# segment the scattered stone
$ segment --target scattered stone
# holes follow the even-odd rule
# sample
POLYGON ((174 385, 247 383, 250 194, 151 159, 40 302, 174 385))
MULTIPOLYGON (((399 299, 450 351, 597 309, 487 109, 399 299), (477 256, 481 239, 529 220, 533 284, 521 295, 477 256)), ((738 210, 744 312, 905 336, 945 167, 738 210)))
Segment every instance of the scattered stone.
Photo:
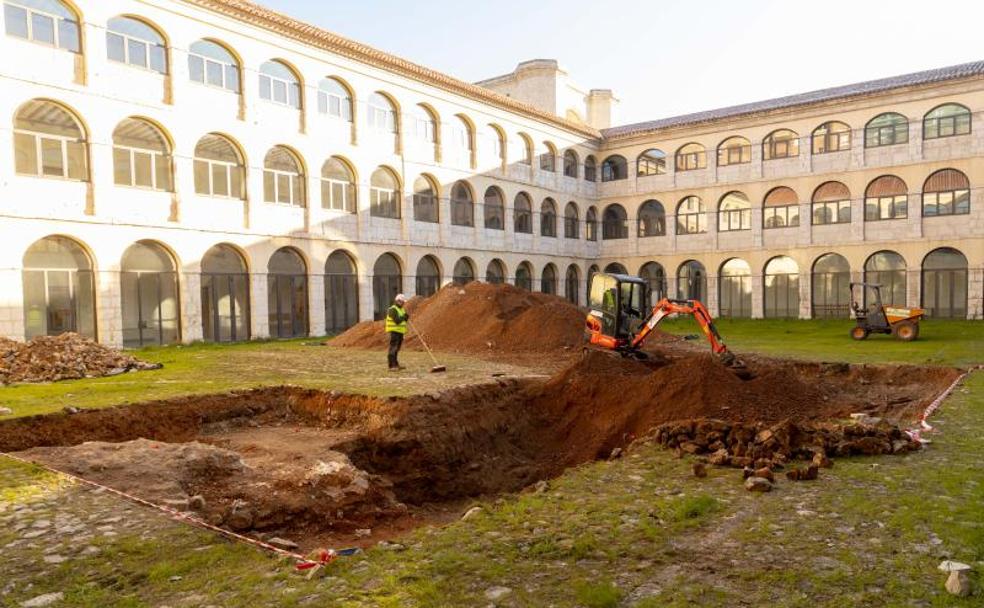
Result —
POLYGON ((945 583, 945 588, 949 593, 958 597, 966 597, 970 595, 972 589, 969 574, 971 567, 967 564, 950 560, 944 560, 938 567, 939 570, 950 573, 945 583))
POLYGON ((817 480, 819 468, 816 464, 811 463, 806 469, 793 468, 785 473, 788 480, 795 481, 817 480))
POLYGON ((201 495, 196 495, 189 498, 187 502, 187 505, 190 510, 199 511, 204 511, 206 504, 205 498, 201 495))
POLYGON ((63 406, 63 411, 67 414, 72 415, 79 413, 81 409, 73 406, 66 406, 64 408, 63 406))
POLYGON ((5 415, 9 415, 13 414, 13 410, 11 408, 5 407, 0 407, 0 416, 5 415))
POLYGON ((474 517, 483 512, 483 508, 480 506, 474 506, 469 509, 465 512, 461 518, 461 521, 466 521, 474 517))
POLYGON ((159 369, 160 365, 145 362, 114 348, 103 345, 74 333, 66 333, 58 336, 39 336, 27 342, 21 342, 4 338, 0 340, 0 384, 19 382, 46 382, 104 376, 118 369, 128 370, 133 369, 159 369))
POLYGON ((775 483, 775 478, 771 468, 766 466, 756 469, 753 473, 753 477, 763 478, 767 480, 771 483, 775 483))
POLYGON ((743 479, 747 479, 753 476, 754 476, 755 470, 749 466, 745 466, 743 469, 742 473, 743 475, 743 479))
POLYGON ((287 550, 295 550, 299 548, 298 544, 290 540, 277 537, 273 537, 266 541, 269 544, 282 549, 287 550))
POLYGON ((512 594, 512 589, 502 586, 495 586, 486 590, 484 595, 489 601, 496 602, 503 599, 512 594))
POLYGON ((534 484, 533 492, 538 494, 546 492, 549 488, 549 483, 545 480, 540 480, 534 484))
POLYGON ((43 557, 43 562, 50 564, 59 564, 67 561, 67 558, 63 556, 55 554, 50 554, 43 557))
POLYGON ((354 533, 357 538, 366 538, 372 535, 372 530, 368 528, 361 529, 356 529, 354 533))
POLYGON ((707 472, 706 465, 701 462, 694 462, 691 467, 692 469, 693 475, 699 478, 707 478, 707 472))
POLYGON ((730 463, 731 457, 727 449, 722 447, 711 454, 708 459, 709 464, 716 466, 726 466, 730 463))
POLYGON ((612 450, 612 451, 609 456, 608 460, 615 460, 621 457, 623 452, 622 448, 618 447, 617 447, 612 450))
POLYGON ((236 499, 233 503, 231 508, 224 521, 227 526, 234 530, 245 530, 251 528, 253 524, 254 516, 252 510, 246 502, 240 499, 236 499))
POLYGON ((174 575, 169 578, 169 582, 175 583, 181 581, 183 577, 182 577, 178 575, 174 575))
POLYGON ((766 478, 763 477, 753 476, 746 479, 744 485, 746 490, 754 492, 769 492, 773 489, 773 483, 766 478))
POLYGON ((403 544, 390 542, 385 540, 382 540, 377 543, 377 547, 382 550, 398 552, 406 551, 407 547, 403 544))
POLYGON ((811 462, 820 468, 831 468, 833 464, 832 460, 822 451, 816 451, 811 462))
POLYGON ((22 608, 41 608, 52 605, 57 602, 60 602, 64 597, 64 593, 60 592, 54 592, 37 596, 20 604, 22 608))

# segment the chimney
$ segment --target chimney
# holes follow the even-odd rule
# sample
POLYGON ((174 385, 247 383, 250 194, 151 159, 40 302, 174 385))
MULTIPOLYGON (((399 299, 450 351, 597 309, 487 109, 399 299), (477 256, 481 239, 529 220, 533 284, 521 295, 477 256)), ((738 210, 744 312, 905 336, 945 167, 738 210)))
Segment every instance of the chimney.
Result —
POLYGON ((585 99, 587 116, 586 118, 589 125, 597 129, 604 129, 612 126, 616 119, 616 111, 619 101, 610 89, 591 89, 585 99))

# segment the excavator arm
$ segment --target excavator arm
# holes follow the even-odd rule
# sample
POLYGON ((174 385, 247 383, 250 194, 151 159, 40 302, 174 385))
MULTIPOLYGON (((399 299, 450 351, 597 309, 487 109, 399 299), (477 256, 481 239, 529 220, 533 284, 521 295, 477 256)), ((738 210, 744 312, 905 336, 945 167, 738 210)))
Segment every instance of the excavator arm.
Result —
POLYGON ((663 319, 672 314, 679 314, 692 315, 709 342, 714 353, 719 356, 726 365, 734 365, 737 361, 734 355, 729 351, 714 324, 710 313, 702 303, 696 300, 673 300, 664 298, 654 305, 648 317, 644 320, 641 330, 634 336, 629 345, 632 350, 638 350, 663 319))

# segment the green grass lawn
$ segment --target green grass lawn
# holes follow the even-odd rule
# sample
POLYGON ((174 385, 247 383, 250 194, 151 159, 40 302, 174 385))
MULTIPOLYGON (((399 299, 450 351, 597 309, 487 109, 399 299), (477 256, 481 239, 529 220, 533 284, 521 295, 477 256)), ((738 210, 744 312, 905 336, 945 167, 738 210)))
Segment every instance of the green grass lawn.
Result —
MULTIPOLYGON (((507 587, 503 606, 616 607, 751 606, 803 607, 984 606, 978 575, 974 597, 959 599, 946 594, 937 564, 945 557, 963 561, 984 573, 984 373, 978 371, 947 401, 931 422, 938 428, 926 450, 906 456, 840 459, 815 482, 780 482, 776 491, 761 496, 743 491, 739 471, 714 468, 705 480, 692 477, 689 461, 649 445, 638 446, 621 460, 583 465, 550 482, 548 491, 474 501, 485 509, 476 517, 444 527, 423 527, 398 540, 404 550, 377 548, 330 565, 325 577, 308 581, 271 556, 135 508, 130 532, 91 541, 100 552, 49 566, 42 558, 51 545, 15 544, 18 532, 0 522, 0 563, 8 577, 0 579, 0 605, 11 606, 51 590, 66 593, 61 606, 340 606, 344 607, 485 606, 490 588, 507 587)), ((902 343, 878 335, 858 344, 847 337, 848 322, 722 320, 718 328, 733 350, 834 361, 927 363, 964 366, 984 362, 984 323, 927 321, 918 342, 902 343)), ((0 460, 0 521, 15 508, 78 511, 112 507, 116 498, 91 493, 46 473, 0 460)), ((274 348, 304 354, 309 347, 279 344, 150 351, 143 356, 175 357, 157 378, 173 373, 191 390, 203 361, 217 366, 237 352, 274 348)), ((83 386, 99 392, 109 381, 82 381, 28 388, 43 391, 83 386)), ((666 324, 673 333, 693 333, 697 329, 685 319, 666 324)), ((20 393, 24 408, 47 397, 20 393)), ((25 387, 0 388, 0 401, 10 394, 25 387)), ((138 398, 139 391, 119 389, 128 401, 138 398)), ((281 370, 276 381, 295 381, 281 370)), ((224 377, 224 388, 236 386, 233 378, 224 377)))

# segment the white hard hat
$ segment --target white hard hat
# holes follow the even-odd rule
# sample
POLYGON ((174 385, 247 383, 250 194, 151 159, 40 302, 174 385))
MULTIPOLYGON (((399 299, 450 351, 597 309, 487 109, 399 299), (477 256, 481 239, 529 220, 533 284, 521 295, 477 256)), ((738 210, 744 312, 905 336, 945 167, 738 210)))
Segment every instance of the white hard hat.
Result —
POLYGON ((406 301, 406 297, 404 294, 400 293, 395 296, 394 300, 397 301, 401 301, 405 302, 406 301))

